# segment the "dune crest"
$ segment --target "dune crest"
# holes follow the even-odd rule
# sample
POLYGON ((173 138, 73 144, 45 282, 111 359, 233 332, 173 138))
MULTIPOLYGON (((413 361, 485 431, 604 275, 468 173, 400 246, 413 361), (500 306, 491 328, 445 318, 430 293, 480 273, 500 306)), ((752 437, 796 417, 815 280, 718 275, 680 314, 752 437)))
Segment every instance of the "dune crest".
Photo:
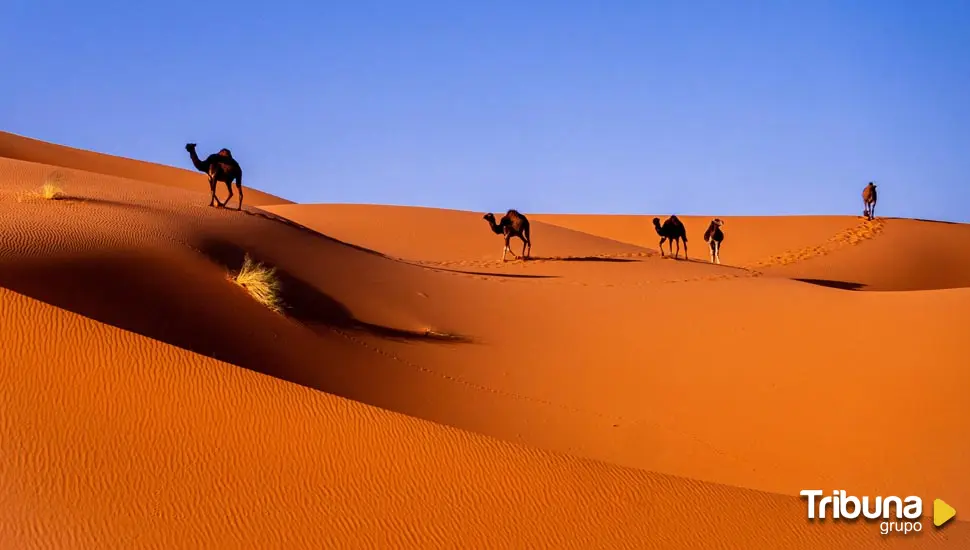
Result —
POLYGON ((877 218, 872 220, 864 219, 854 226, 844 230, 829 238, 826 242, 816 245, 788 251, 750 264, 749 267, 756 269, 790 264, 828 254, 845 246, 854 245, 875 237, 881 233, 886 222, 882 219, 877 218))

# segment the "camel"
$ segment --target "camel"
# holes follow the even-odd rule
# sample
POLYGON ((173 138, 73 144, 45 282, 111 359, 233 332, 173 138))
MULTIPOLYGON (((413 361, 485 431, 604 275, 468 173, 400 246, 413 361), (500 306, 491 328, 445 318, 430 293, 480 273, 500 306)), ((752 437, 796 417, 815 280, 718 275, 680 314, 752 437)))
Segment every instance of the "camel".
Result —
POLYGON ((721 228, 723 225, 723 221, 719 218, 714 218, 709 225, 704 234, 704 240, 709 243, 711 250, 711 263, 720 264, 719 253, 724 238, 724 234, 721 228))
POLYGON ((497 224, 493 213, 486 213, 483 217, 489 224, 493 232, 504 236, 503 262, 506 261, 506 254, 511 252, 514 257, 518 258, 510 247, 510 239, 513 237, 519 237, 523 242, 522 256, 524 260, 531 255, 530 225, 526 217, 514 209, 509 209, 497 224))
POLYGON ((864 203, 864 211, 863 216, 870 220, 874 219, 874 210, 877 200, 876 184, 869 182, 862 192, 862 196, 864 203))
POLYGON ((210 155, 203 161, 197 156, 195 143, 188 143, 185 147, 189 153, 193 164, 198 171, 208 174, 211 194, 209 207, 213 206, 213 200, 220 207, 225 207, 233 195, 232 184, 234 179, 239 195, 239 202, 237 210, 241 210, 243 200, 242 173, 238 162, 233 158, 230 150, 226 148, 221 149, 218 153, 210 155), (216 196, 216 184, 221 181, 227 185, 228 195, 224 202, 220 202, 216 196))
POLYGON ((663 245, 665 241, 669 239, 668 248, 675 258, 679 258, 680 240, 683 240, 684 245, 685 259, 688 259, 687 250, 687 240, 686 229, 683 224, 676 215, 672 215, 661 226, 659 218, 654 218, 653 221, 657 234, 661 236, 659 247, 662 256, 664 256, 663 245), (677 251, 674 255, 673 248, 673 242, 677 240, 677 251))

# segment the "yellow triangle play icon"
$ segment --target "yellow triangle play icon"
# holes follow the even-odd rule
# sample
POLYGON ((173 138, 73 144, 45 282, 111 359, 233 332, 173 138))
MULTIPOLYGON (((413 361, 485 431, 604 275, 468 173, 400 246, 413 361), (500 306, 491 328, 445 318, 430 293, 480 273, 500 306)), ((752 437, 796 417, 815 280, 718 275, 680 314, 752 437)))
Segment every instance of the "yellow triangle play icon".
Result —
POLYGON ((956 515, 955 509, 940 499, 935 499, 933 509, 933 522, 936 527, 940 527, 956 515))

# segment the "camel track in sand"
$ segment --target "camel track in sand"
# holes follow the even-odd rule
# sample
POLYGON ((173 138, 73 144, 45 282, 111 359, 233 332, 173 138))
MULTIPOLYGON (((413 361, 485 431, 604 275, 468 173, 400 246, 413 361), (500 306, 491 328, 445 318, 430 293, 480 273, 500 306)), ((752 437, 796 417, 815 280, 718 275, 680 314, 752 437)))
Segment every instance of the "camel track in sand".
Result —
MULTIPOLYGON (((512 260, 506 263, 500 260, 405 261, 414 265, 457 276, 471 277, 483 280, 492 280, 504 283, 512 281, 520 282, 542 280, 546 284, 610 287, 639 287, 657 284, 667 284, 701 282, 723 281, 747 278, 760 277, 763 273, 742 267, 728 266, 718 267, 732 272, 676 278, 645 278, 630 282, 617 281, 596 283, 568 278, 564 275, 548 274, 517 273, 498 271, 477 271, 481 270, 497 270, 507 266, 535 265, 552 264, 559 262, 584 262, 629 263, 640 262, 648 258, 656 258, 660 255, 652 251, 631 253, 608 254, 578 257, 539 257, 530 259, 524 262, 520 259, 512 260)), ((708 265, 707 261, 697 260, 690 260, 690 262, 708 265)), ((661 258, 665 261, 685 261, 669 258, 661 258)))
POLYGON ((789 250, 762 260, 748 264, 742 267, 749 269, 767 268, 787 265, 821 256, 827 255, 838 250, 870 240, 882 233, 886 222, 880 218, 872 220, 863 220, 858 224, 834 235, 822 244, 789 250))

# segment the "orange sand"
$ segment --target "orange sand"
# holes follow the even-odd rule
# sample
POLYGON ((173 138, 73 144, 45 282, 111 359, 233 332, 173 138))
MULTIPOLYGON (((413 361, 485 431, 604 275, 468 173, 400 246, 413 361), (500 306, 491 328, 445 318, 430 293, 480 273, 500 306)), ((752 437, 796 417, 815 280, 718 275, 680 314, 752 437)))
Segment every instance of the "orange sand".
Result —
POLYGON ((965 458, 970 452, 969 376, 963 343, 970 311, 970 254, 962 249, 968 226, 892 219, 869 224, 850 217, 729 218, 721 266, 710 265, 701 235, 709 218, 686 218, 692 262, 659 258, 650 217, 533 215, 533 261, 501 263, 502 238, 490 232, 480 213, 362 205, 295 205, 249 189, 244 212, 210 208, 204 175, 0 134, 0 409, 1 547, 246 547, 677 548, 967 548, 970 524, 959 519, 970 500, 965 458), (921 535, 883 537, 874 523, 809 523, 799 489, 922 496, 926 515, 938 496, 958 509, 958 518, 938 532, 925 517, 921 535), (280 270, 287 315, 271 313, 225 279, 247 254, 280 270), (55 171, 66 198, 50 201, 29 196, 55 171))

